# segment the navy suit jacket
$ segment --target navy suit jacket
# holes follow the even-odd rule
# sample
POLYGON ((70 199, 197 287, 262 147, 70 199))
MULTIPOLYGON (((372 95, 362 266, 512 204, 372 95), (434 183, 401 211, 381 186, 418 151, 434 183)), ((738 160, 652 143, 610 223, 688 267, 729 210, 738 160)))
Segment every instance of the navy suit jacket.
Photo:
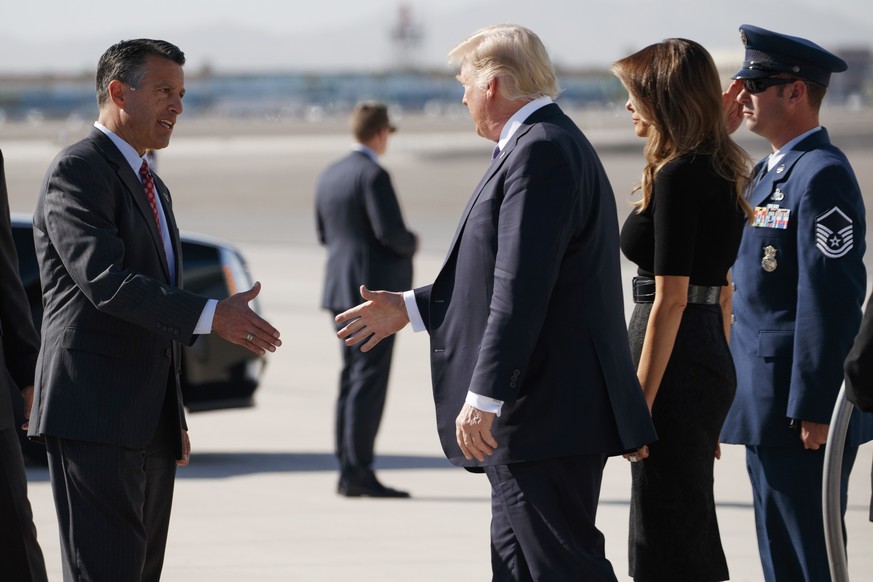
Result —
POLYGON ((321 306, 336 313, 350 308, 361 303, 359 287, 363 283, 370 288, 394 291, 408 290, 412 284, 412 257, 416 250, 416 237, 405 225, 399 203, 387 172, 363 152, 354 151, 326 169, 319 178, 316 194, 316 208, 317 230, 320 242, 327 246, 328 254, 321 306))
MULTIPOLYGON (((859 327, 867 280, 863 260, 865 249, 865 210, 858 183, 850 164, 842 152, 831 143, 824 128, 803 140, 754 186, 749 199, 754 208, 788 211, 785 229, 766 219, 747 224, 732 272, 735 289, 733 307, 735 319, 730 344, 737 371, 737 393, 722 430, 722 442, 771 447, 802 447, 798 432, 789 428, 790 419, 829 423, 843 377, 843 364, 859 327), (765 267, 765 253, 773 254, 770 272, 765 267)), ((855 413, 846 442, 854 446, 873 438, 873 418, 855 413)), ((755 168, 758 174, 766 159, 755 168)))
POLYGON ((470 467, 481 463, 463 458, 455 439, 455 422, 468 390, 506 402, 492 429, 499 446, 485 463, 496 464, 540 460, 580 454, 612 454, 633 449, 657 439, 629 353, 620 277, 617 216, 613 192, 596 153, 577 126, 553 103, 532 113, 489 167, 466 207, 444 264, 432 285, 415 290, 417 304, 430 335, 432 378, 439 434, 445 453, 454 464, 470 467))
MULTIPOLYGON (((140 179, 108 137, 95 128, 88 137, 62 151, 49 167, 39 196, 33 220, 35 245, 40 271, 44 305, 40 353, 36 376, 36 392, 29 433, 32 437, 44 435, 137 448, 144 447, 154 434, 170 378, 175 377, 175 404, 178 409, 180 428, 185 427, 178 377, 181 342, 193 343, 193 332, 207 299, 172 285, 160 234, 140 179)), ((156 175, 156 189, 161 199, 176 257, 175 280, 181 282, 181 247, 168 189, 156 175)))

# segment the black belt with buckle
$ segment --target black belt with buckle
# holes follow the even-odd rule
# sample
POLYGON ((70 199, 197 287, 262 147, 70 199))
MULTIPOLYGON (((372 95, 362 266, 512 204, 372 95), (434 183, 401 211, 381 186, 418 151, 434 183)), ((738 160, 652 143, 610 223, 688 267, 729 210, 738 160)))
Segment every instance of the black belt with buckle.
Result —
MULTIPOLYGON (((688 290, 688 303, 695 304, 707 304, 711 305, 719 303, 722 286, 711 286, 689 285, 688 290)), ((633 295, 633 299, 634 303, 653 303, 655 296, 655 283, 654 279, 647 277, 634 277, 632 281, 633 295)))

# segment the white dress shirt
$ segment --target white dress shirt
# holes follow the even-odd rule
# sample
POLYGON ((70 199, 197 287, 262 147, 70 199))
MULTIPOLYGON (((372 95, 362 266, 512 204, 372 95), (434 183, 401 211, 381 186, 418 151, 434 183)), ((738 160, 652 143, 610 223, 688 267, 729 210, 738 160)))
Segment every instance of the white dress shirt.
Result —
POLYGON ((787 152, 792 150, 795 146, 807 137, 815 132, 821 130, 821 125, 805 132, 789 141, 780 148, 772 153, 768 156, 767 169, 768 172, 782 160, 787 152))

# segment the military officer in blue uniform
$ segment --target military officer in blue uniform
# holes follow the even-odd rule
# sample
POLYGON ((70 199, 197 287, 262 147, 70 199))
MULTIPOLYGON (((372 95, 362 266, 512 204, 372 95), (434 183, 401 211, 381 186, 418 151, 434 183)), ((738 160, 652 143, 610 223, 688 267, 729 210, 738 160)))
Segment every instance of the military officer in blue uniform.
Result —
MULTIPOLYGON (((774 152, 755 166, 749 198, 756 217, 747 224, 732 275, 734 286, 731 347, 737 370, 737 394, 722 431, 722 442, 747 445, 747 467, 753 490, 758 545, 765 578, 769 581, 830 581, 821 510, 823 455, 831 415, 843 378, 843 363, 859 328, 866 285, 863 257, 865 249, 865 210, 858 183, 846 156, 833 144, 819 121, 819 109, 832 73, 847 70, 845 61, 808 40, 745 25, 739 27, 746 51, 743 68, 734 75, 736 99, 748 129, 769 141, 774 152)), ((860 443, 873 439, 873 422, 856 412, 848 435, 842 481, 843 511, 849 474, 860 443)))

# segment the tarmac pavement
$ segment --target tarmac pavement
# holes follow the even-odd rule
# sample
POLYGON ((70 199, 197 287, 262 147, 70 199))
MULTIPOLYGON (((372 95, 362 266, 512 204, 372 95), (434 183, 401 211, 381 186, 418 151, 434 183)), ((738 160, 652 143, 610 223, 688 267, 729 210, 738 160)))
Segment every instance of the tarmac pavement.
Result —
MULTIPOLYGON (((320 248, 243 244, 252 271, 264 284, 261 299, 264 313, 283 333, 284 346, 270 357, 255 408, 188 415, 193 449, 190 466, 179 470, 163 580, 170 582, 322 581, 403 582, 485 581, 490 579, 489 545, 490 493, 487 478, 452 467, 443 456, 437 440, 430 390, 427 337, 404 329, 398 338, 387 406, 377 445, 377 473, 386 484, 411 491, 410 500, 349 499, 336 496, 337 465, 333 455, 332 416, 340 356, 332 335, 329 314, 316 310, 322 261, 320 248)), ((723 459, 716 463, 715 490, 721 533, 733 581, 761 581, 762 577, 756 549, 751 497, 742 447, 723 446, 723 459)), ((617 457, 607 463, 597 521, 606 538, 607 554, 621 580, 628 580, 626 553, 630 475, 626 460, 617 457)), ((865 580, 873 567, 873 525, 867 520, 870 491, 871 444, 862 447, 851 479, 847 525, 849 540, 849 571, 853 580, 865 580)), ((61 580, 56 524, 46 469, 30 468, 30 496, 52 582, 61 580)), ((417 261, 429 270, 439 268, 441 255, 428 253, 417 261)))
MULTIPOLYGON (((341 352, 328 314, 318 309, 324 254, 313 238, 312 195, 316 174, 351 143, 340 126, 326 135, 315 133, 250 136, 197 125, 186 135, 184 119, 170 148, 160 156, 158 172, 172 188, 177 217, 184 228, 236 242, 248 260, 252 274, 264 284, 259 302, 266 317, 282 332, 283 348, 269 357, 255 408, 188 415, 193 449, 191 464, 179 471, 163 580, 167 582, 331 581, 392 582, 489 581, 490 489, 486 478, 452 467, 444 458, 437 439, 431 395, 427 336, 405 330, 398 336, 386 409, 377 444, 377 473, 385 484, 412 492, 411 500, 347 499, 336 495, 337 465, 333 455, 333 411, 341 352)), ((423 250, 415 258, 416 284, 428 283, 438 271, 460 210, 487 163, 489 144, 475 136, 467 120, 460 129, 409 131, 409 119, 393 140, 384 162, 393 177, 412 228, 421 234, 423 250)), ((723 446, 723 459, 716 463, 715 494, 721 533, 733 581, 761 581, 749 485, 742 446, 723 446)), ((861 447, 850 483, 847 523, 850 576, 856 581, 869 579, 873 566, 873 524, 868 521, 873 444, 861 447)), ((607 462, 597 521, 606 538, 607 553, 621 582, 627 578, 627 539, 630 474, 626 461, 620 458, 607 462)), ((31 212, 41 176, 59 145, 30 131, 24 138, 2 142, 13 211, 31 212)), ((623 202, 640 173, 642 142, 627 146, 628 126, 614 131, 582 118, 581 124, 600 153, 619 200, 623 202)), ((30 496, 51 582, 61 581, 57 528, 47 470, 29 467, 30 496)), ((867 112, 853 159, 864 191, 873 192, 867 112)), ((624 262, 624 281, 629 281, 634 271, 624 262)))

